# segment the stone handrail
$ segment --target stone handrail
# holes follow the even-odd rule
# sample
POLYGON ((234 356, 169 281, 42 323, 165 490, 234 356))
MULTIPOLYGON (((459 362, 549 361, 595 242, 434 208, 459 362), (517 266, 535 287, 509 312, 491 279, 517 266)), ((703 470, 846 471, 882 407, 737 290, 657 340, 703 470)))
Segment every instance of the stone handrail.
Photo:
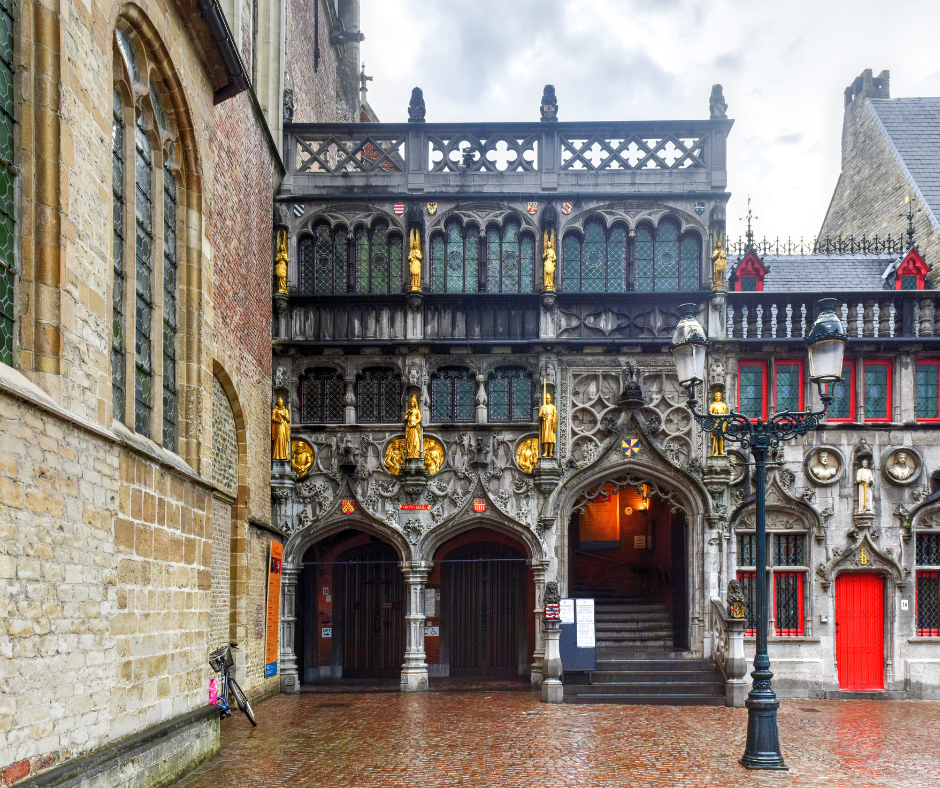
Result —
POLYGON ((713 642, 713 656, 725 679, 726 693, 726 706, 743 707, 747 692, 746 674, 747 666, 744 650, 745 619, 737 619, 729 616, 723 602, 718 598, 711 598, 710 626, 713 642))

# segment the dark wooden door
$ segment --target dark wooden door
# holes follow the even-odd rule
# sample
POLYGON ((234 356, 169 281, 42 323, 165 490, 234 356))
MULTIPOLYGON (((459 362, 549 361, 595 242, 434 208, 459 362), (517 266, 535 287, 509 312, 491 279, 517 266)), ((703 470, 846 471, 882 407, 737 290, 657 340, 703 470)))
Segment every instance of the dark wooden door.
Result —
POLYGON ((399 675, 404 658, 405 644, 405 584, 398 562, 397 553, 389 545, 377 544, 358 548, 341 556, 334 568, 334 587, 339 598, 334 601, 336 635, 341 641, 338 647, 334 640, 335 653, 342 656, 342 673, 345 678, 389 678, 399 675))
POLYGON ((840 688, 848 690, 876 690, 884 688, 884 586, 882 577, 875 574, 843 574, 836 577, 836 613, 837 663, 840 688))
POLYGON ((689 609, 687 575, 687 531, 684 514, 674 511, 671 521, 671 557, 670 578, 672 594, 673 623, 674 631, 674 644, 678 648, 687 650, 689 648, 688 625, 689 609))
POLYGON ((442 563, 442 590, 444 613, 442 624, 451 676, 510 677, 518 675, 520 663, 525 661, 525 627, 524 608, 526 592, 525 582, 526 564, 522 554, 511 548, 495 544, 481 544, 465 547, 450 553, 442 563))

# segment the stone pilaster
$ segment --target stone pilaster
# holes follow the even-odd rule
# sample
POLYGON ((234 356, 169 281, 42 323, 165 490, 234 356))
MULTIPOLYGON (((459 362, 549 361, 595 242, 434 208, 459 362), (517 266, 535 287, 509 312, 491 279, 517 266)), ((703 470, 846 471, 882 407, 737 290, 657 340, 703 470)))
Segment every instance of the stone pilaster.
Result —
POLYGON ((531 685, 533 689, 537 689, 542 685, 545 648, 544 628, 545 624, 544 613, 544 600, 546 575, 549 563, 546 559, 542 561, 529 561, 532 568, 535 588, 535 606, 534 611, 535 629, 535 647, 531 669, 531 685))
POLYGON ((424 603, 425 586, 431 570, 430 565, 424 562, 406 562, 401 565, 406 584, 407 603, 406 622, 406 643, 405 660, 402 667, 400 687, 402 692, 423 692, 428 690, 428 668, 425 660, 424 635, 425 616, 424 603))
POLYGON ((560 655, 560 624, 556 621, 546 621, 545 626, 545 652, 543 664, 543 679, 541 687, 541 702, 559 704, 564 702, 563 687, 561 680, 562 665, 560 655))
POLYGON ((296 635, 296 594, 300 569, 292 566, 282 565, 281 637, 280 656, 280 672, 281 691, 285 693, 299 693, 301 681, 298 671, 295 649, 296 635))

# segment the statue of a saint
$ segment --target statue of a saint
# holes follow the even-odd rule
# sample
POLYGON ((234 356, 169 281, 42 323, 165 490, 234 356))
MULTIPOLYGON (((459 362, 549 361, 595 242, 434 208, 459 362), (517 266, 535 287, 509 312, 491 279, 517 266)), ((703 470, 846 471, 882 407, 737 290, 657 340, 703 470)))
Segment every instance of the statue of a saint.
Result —
POLYGON ((873 485, 873 473, 869 466, 869 459, 862 459, 862 463, 856 474, 856 479, 858 490, 858 513, 873 513, 872 493, 873 485))
POLYGON ((898 451, 894 456, 894 461, 888 467, 888 472, 891 477, 899 481, 904 481, 910 478, 914 473, 916 469, 915 465, 909 460, 907 451, 898 451))
POLYGON ((539 451, 539 441, 534 437, 523 440, 517 448, 516 459, 519 466, 525 473, 532 473, 538 465, 539 451))
POLYGON ((283 231, 279 231, 277 239, 277 251, 275 264, 276 292, 279 294, 288 294, 287 282, 288 272, 288 261, 287 234, 283 231))
POLYGON ((557 257, 555 248, 556 244, 556 238, 554 230, 550 230, 546 229, 544 234, 543 243, 543 289, 546 291, 555 291, 554 279, 556 267, 557 257))
POLYGON ((438 473, 444 461, 444 448, 440 443, 432 438, 425 440, 424 462, 425 468, 430 476, 438 473))
POLYGON ((811 464, 810 469, 814 477, 821 481, 827 481, 833 478, 838 471, 838 461, 832 463, 829 451, 821 450, 816 456, 815 462, 811 464))
POLYGON ((421 278, 422 270, 422 260, 420 231, 415 227, 410 234, 410 249, 408 259, 409 263, 410 281, 409 291, 416 291, 420 292, 422 288, 421 278))
POLYGON ((271 438, 273 443, 272 448, 272 460, 286 461, 290 459, 290 414, 284 404, 283 397, 278 397, 272 416, 271 438))
POLYGON ((716 237, 716 245, 711 257, 713 265, 713 290, 725 290, 725 273, 727 269, 727 255, 724 246, 724 239, 716 237))
POLYGON ((412 395, 404 421, 405 426, 406 458, 409 459, 422 457, 422 416, 416 395, 412 395))
POLYGON ((291 442, 292 451, 291 466, 299 478, 303 478, 309 471, 313 464, 314 458, 311 447, 306 441, 296 440, 291 442))
POLYGON ((555 451, 556 437, 558 418, 557 409, 552 403, 551 396, 544 392, 543 403, 539 411, 538 416, 540 423, 540 438, 543 457, 555 457, 555 451))
MULTIPOLYGON (((722 401, 722 396, 721 392, 715 392, 714 396, 714 400, 709 406, 709 414, 718 416, 729 415, 729 410, 727 404, 722 401)), ((723 433, 723 424, 722 428, 712 433, 712 456, 726 456, 723 433)))

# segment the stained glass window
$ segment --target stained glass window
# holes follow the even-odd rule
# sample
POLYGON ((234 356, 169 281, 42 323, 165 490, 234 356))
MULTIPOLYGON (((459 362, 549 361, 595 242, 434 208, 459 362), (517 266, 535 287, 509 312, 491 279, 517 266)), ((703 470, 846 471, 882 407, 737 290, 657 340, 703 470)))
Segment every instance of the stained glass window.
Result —
POLYGON ((0 363, 13 364, 15 266, 13 254, 15 231, 15 175, 13 151, 14 106, 13 99, 14 72, 13 65, 13 3, 9 0, 1 0, 0 5, 0 97, 0 363))
POLYGON ((940 400, 940 365, 934 362, 918 363, 916 369, 915 414, 918 419, 936 419, 940 414, 938 407, 938 400, 940 400))
POLYGON ((790 534, 773 534, 773 566, 805 566, 805 534, 799 533, 790 534))
POLYGON ((762 363, 739 363, 739 405, 741 413, 753 419, 765 416, 765 369, 762 363))
POLYGON ((169 167, 164 166, 164 237, 163 284, 164 288, 163 317, 163 447, 171 451, 177 451, 178 421, 177 376, 176 372, 178 265, 177 236, 178 200, 176 179, 169 167))
POLYGON ((135 130, 135 188, 136 250, 135 365, 135 431, 150 438, 153 401, 153 364, 152 355, 153 317, 153 284, 154 250, 153 205, 153 164, 151 143, 138 119, 135 130))
POLYGON ((680 238, 678 225, 669 219, 663 221, 655 231, 647 227, 641 227, 637 230, 636 269, 636 289, 642 292, 665 291, 688 291, 697 290, 699 286, 700 252, 700 240, 692 234, 680 238))
POLYGON ((843 363, 841 380, 832 385, 832 391, 833 399, 828 409, 828 416, 830 420, 836 419, 847 420, 852 418, 852 396, 853 388, 852 381, 853 369, 851 363, 843 363))
POLYGON ((440 370, 431 377, 431 422, 472 422, 474 418, 476 383, 475 375, 468 370, 456 368, 440 370))
MULTIPOLYGON (((369 231, 365 228, 358 228, 355 233, 356 275, 356 292, 369 293, 397 293, 402 291, 402 238, 398 233, 390 233, 387 223, 379 222, 369 231)), ((334 239, 334 256, 338 248, 334 239)), ((334 266, 334 270, 338 270, 338 266, 334 266)))
POLYGON ((401 377, 392 370, 382 369, 367 370, 357 379, 357 422, 362 423, 395 423, 402 419, 402 408, 401 404, 402 388, 401 377))
POLYGON ((800 368, 798 363, 785 363, 777 362, 774 367, 775 399, 775 407, 777 412, 791 411, 797 413, 800 409, 800 368))
POLYGON ((332 368, 313 369, 300 377, 300 399, 301 421, 307 423, 344 423, 345 387, 343 376, 332 368))
POLYGON ((890 416, 889 376, 890 368, 888 362, 865 362, 863 371, 864 381, 864 414, 866 420, 888 420, 890 416))
POLYGON ((488 417, 489 422, 528 422, 533 420, 532 393, 532 378, 524 369, 509 368, 495 371, 489 378, 487 383, 488 417))
POLYGON ((125 270, 124 266, 125 220, 125 172, 124 159, 125 127, 123 119, 123 107, 119 92, 115 88, 113 96, 112 133, 112 198, 113 206, 112 245, 113 269, 111 354, 113 417, 123 423, 126 417, 125 316, 125 270))

